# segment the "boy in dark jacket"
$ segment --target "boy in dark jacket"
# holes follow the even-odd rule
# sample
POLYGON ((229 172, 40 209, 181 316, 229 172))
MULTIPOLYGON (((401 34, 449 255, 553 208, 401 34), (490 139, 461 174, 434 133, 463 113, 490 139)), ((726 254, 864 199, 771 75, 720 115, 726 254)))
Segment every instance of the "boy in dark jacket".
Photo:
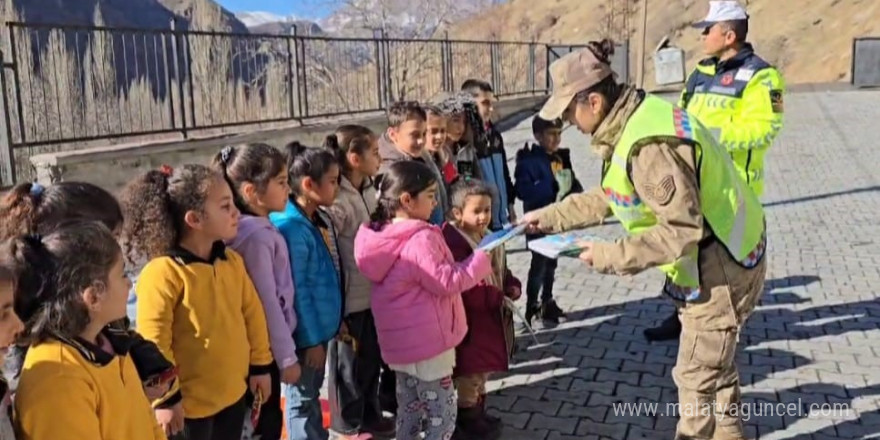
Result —
POLYGON ((495 95, 491 84, 477 79, 468 79, 462 85, 461 90, 471 94, 475 102, 485 135, 486 147, 476 145, 479 158, 480 170, 482 174, 481 179, 492 186, 497 190, 497 195, 493 199, 491 231, 501 230, 506 223, 515 224, 516 220, 514 205, 516 195, 515 188, 511 179, 503 138, 501 134, 493 124, 495 95))
MULTIPOLYGON (((485 386, 490 374, 508 370, 508 363, 513 351, 514 333, 512 312, 505 305, 505 297, 515 301, 521 294, 521 284, 507 269, 504 248, 496 248, 491 252, 493 275, 461 294, 469 331, 456 349, 456 364, 453 377, 458 393, 458 413, 454 440, 493 440, 499 438, 501 433, 501 420, 485 413, 486 395, 485 386)), ((460 178, 451 188, 451 215, 454 219, 443 226, 444 238, 456 261, 463 261, 470 257, 487 232, 492 217, 492 188, 478 180, 460 178)))
MULTIPOLYGON (((547 121, 535 116, 532 125, 533 133, 538 143, 531 146, 527 145, 517 152, 515 174, 516 195, 523 201, 524 212, 540 209, 561 200, 571 194, 584 191, 572 168, 569 149, 559 148, 561 142, 562 120, 547 121)), ((526 318, 530 325, 534 316, 539 316, 546 322, 557 325, 564 314, 553 298, 552 291, 557 261, 532 251, 532 258, 527 280, 527 303, 526 318), (541 291, 541 305, 537 304, 539 291, 541 291)), ((539 239, 542 235, 527 235, 527 240, 539 239)))

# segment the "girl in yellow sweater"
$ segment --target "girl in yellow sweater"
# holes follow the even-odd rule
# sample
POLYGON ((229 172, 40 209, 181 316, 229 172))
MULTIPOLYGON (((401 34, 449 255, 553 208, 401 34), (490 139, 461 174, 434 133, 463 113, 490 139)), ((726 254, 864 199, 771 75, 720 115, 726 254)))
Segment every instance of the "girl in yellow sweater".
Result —
POLYGON ((125 273, 122 254, 111 232, 104 225, 94 222, 81 222, 67 225, 44 237, 33 235, 10 240, 3 251, 4 260, 9 261, 16 276, 15 285, 16 310, 26 322, 23 338, 30 346, 25 357, 14 402, 17 431, 21 440, 90 439, 165 440, 165 436, 156 422, 129 351, 132 339, 126 336, 120 337, 107 327, 109 323, 124 317, 130 283, 125 273))
POLYGON ((167 167, 147 173, 129 183, 121 198, 125 220, 121 239, 128 258, 135 260, 145 257, 150 260, 141 273, 136 284, 138 330, 147 339, 156 343, 162 353, 179 368, 179 381, 174 383, 168 393, 153 403, 158 421, 169 436, 184 432, 186 440, 240 440, 246 412, 245 393, 248 388, 264 402, 271 395, 270 374, 273 361, 270 351, 267 326, 262 305, 241 257, 223 243, 236 237, 239 217, 230 187, 220 174, 202 165, 186 165, 174 170, 167 167))

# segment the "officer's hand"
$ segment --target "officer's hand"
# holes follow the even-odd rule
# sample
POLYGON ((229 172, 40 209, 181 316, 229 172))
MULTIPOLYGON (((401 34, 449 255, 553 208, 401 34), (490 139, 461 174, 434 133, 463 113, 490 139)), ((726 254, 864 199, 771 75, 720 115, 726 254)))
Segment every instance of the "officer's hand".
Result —
POLYGON ((578 257, 583 261, 589 266, 593 266, 593 242, 579 242, 578 245, 582 251, 578 257))
POLYGON ((535 210, 524 214, 524 215, 518 224, 523 224, 527 225, 526 232, 532 234, 548 232, 549 228, 547 226, 540 223, 540 218, 542 210, 535 210))

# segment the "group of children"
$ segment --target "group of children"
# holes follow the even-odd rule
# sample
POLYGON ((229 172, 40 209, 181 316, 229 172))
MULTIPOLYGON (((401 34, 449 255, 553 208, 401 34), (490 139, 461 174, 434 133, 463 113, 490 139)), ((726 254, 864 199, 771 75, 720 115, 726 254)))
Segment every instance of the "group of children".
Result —
MULTIPOLYGON (((0 207, 0 347, 9 348, 12 368, 0 392, 0 437, 33 440, 54 440, 59 438, 239 440, 248 414, 260 439, 280 439, 283 420, 290 440, 327 439, 319 398, 327 370, 332 429, 345 438, 460 439, 501 437, 501 420, 485 413, 487 375, 506 370, 515 344, 510 302, 521 297, 520 283, 507 269, 503 248, 487 253, 477 248, 486 233, 516 221, 511 201, 518 195, 527 210, 539 208, 579 189, 566 150, 558 149, 562 122, 534 120, 537 143, 517 153, 516 186, 511 181, 501 136, 491 124, 493 93, 489 84, 470 79, 459 94, 441 96, 428 105, 402 101, 389 108, 389 129, 381 136, 358 124, 341 126, 317 149, 292 142, 281 151, 263 143, 223 147, 208 165, 163 166, 131 180, 118 199, 88 183, 22 184, 11 190, 0 207), (136 332, 125 308, 135 278, 136 332)), ((544 319, 562 316, 552 299, 553 262, 533 257, 527 288, 529 320, 543 312, 544 319), (542 306, 536 299, 543 286, 542 306)))

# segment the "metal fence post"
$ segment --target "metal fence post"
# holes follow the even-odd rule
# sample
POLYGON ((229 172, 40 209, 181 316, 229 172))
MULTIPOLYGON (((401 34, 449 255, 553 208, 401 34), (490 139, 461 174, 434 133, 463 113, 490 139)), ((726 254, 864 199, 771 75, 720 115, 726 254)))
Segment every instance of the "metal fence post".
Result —
POLYGON ((183 34, 185 46, 185 50, 184 57, 186 69, 186 73, 188 77, 190 111, 192 123, 192 127, 196 128, 198 125, 196 114, 194 84, 195 80, 192 71, 192 53, 191 49, 190 36, 189 32, 184 31, 183 34))
POLYGON ((0 112, 2 112, 0 119, 0 187, 13 186, 16 182, 15 158, 12 143, 12 136, 9 107, 9 101, 7 96, 6 67, 5 53, 0 48, 0 84, 2 96, 2 105, 0 105, 0 112))
MULTIPOLYGON (((297 64, 298 59, 297 54, 297 26, 292 24, 287 41, 288 71, 287 80, 289 107, 289 117, 292 119, 296 117, 295 107, 295 103, 299 103, 299 85, 298 76, 299 70, 297 64)), ((301 108, 299 113, 301 114, 301 108)))
POLYGON ((495 90, 495 94, 502 94, 502 85, 498 81, 498 70, 500 67, 498 61, 497 47, 497 43, 493 41, 489 43, 490 55, 490 80, 495 90))
POLYGON ((449 40, 449 35, 447 31, 441 44, 441 61, 443 69, 442 89, 445 91, 451 91, 453 87, 452 68, 451 44, 449 40))
POLYGON ((531 92, 534 93, 536 89, 536 44, 533 42, 529 43, 528 64, 529 68, 528 69, 527 78, 528 86, 531 92))
MULTIPOLYGON (((188 138, 187 124, 186 109, 184 97, 184 82, 180 72, 180 66, 181 60, 179 57, 179 51, 178 49, 179 43, 178 39, 179 35, 176 29, 176 21, 173 17, 170 21, 171 37, 171 46, 173 63, 174 75, 177 82, 178 93, 177 94, 179 106, 179 110, 181 121, 181 132, 184 138, 188 138)), ((173 95, 171 98, 173 102, 173 95)))

